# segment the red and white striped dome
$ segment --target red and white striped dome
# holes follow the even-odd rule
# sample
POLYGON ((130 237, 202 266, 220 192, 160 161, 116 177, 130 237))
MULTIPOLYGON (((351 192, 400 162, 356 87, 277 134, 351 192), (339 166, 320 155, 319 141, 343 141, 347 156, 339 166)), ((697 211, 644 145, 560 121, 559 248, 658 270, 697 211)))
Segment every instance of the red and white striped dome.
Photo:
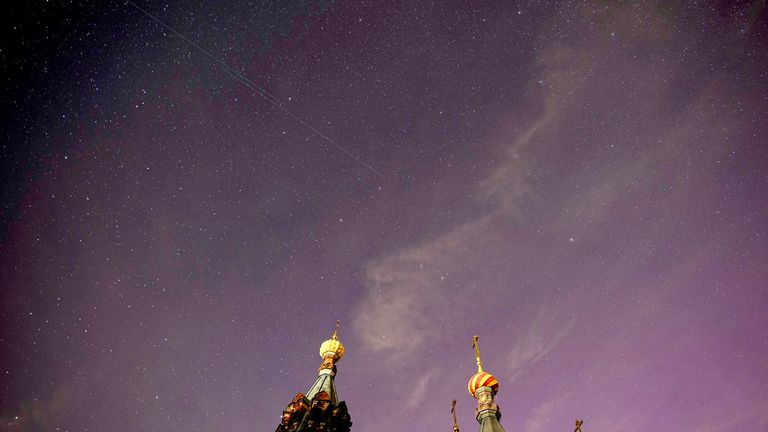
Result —
POLYGON ((468 390, 471 396, 475 398, 475 393, 479 388, 484 387, 491 387, 495 394, 498 390, 499 384, 496 378, 492 375, 488 373, 484 372, 478 372, 469 379, 468 386, 468 390))

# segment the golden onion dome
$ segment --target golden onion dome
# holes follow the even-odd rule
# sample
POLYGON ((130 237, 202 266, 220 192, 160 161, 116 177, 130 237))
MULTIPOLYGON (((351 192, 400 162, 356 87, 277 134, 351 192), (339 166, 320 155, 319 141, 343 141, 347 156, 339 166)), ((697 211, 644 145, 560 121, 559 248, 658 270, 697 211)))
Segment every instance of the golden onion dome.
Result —
POLYGON ((323 342, 320 347, 319 353, 321 358, 325 358, 329 356, 333 356, 336 360, 340 360, 344 356, 345 348, 342 343, 338 339, 338 335, 339 321, 337 321, 336 329, 330 339, 323 342))

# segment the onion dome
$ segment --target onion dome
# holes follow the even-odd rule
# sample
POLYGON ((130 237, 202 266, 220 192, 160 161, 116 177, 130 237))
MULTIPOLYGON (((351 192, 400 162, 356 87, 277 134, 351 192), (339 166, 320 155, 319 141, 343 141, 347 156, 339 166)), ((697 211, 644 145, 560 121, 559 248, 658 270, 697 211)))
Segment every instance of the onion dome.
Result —
POLYGON ((475 351, 476 361, 478 369, 478 372, 472 376, 468 382, 467 388, 471 396, 475 397, 477 390, 483 387, 490 387, 494 394, 497 393, 499 386, 497 379, 492 375, 483 371, 477 340, 478 340, 478 336, 473 336, 473 347, 475 351))
POLYGON ((478 372, 469 379, 468 386, 468 390, 471 396, 474 397, 476 392, 479 388, 486 387, 491 387, 495 394, 498 390, 499 384, 496 378, 492 375, 488 373, 484 372, 478 372))
POLYGON ((330 339, 323 342, 320 347, 319 353, 321 358, 332 357, 336 360, 340 360, 344 356, 345 348, 342 343, 338 339, 339 320, 337 321, 336 328, 333 334, 330 339))

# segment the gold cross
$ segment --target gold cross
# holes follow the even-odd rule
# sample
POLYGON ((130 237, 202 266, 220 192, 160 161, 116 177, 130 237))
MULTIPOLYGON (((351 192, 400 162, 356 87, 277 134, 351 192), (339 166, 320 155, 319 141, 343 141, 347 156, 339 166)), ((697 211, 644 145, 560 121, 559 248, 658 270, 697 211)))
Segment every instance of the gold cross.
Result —
POLYGON ((576 428, 574 432, 583 432, 581 429, 583 422, 582 420, 577 419, 575 423, 576 428))
POLYGON ((453 422, 454 420, 453 431, 455 432, 459 432, 459 427, 457 423, 457 420, 455 406, 457 401, 453 399, 452 403, 452 407, 451 411, 453 415, 453 422))
POLYGON ((482 373, 483 371, 482 366, 482 362, 480 356, 478 344, 478 336, 474 336, 473 339, 473 346, 475 353, 477 366, 478 368, 478 373, 482 373))

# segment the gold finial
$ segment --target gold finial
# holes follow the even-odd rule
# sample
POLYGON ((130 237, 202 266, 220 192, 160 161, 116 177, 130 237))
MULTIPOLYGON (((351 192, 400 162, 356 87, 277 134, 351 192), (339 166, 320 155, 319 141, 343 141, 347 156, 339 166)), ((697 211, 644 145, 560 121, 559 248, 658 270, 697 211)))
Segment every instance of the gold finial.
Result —
POLYGON ((576 419, 576 420, 575 424, 576 428, 574 432, 582 432, 581 427, 583 423, 583 420, 576 419))
POLYGON ((473 338, 473 346, 475 353, 477 366, 478 368, 478 373, 482 373, 483 372, 482 363, 479 351, 478 344, 478 337, 476 334, 473 338))
POLYGON ((332 335, 331 339, 334 340, 338 340, 338 332, 340 324, 340 320, 337 320, 335 329, 332 335))
POLYGON ((452 403, 452 407, 451 411, 453 416, 453 423, 454 421, 453 427, 453 431, 455 432, 459 432, 459 427, 457 421, 455 406, 457 401, 453 399, 452 403))

